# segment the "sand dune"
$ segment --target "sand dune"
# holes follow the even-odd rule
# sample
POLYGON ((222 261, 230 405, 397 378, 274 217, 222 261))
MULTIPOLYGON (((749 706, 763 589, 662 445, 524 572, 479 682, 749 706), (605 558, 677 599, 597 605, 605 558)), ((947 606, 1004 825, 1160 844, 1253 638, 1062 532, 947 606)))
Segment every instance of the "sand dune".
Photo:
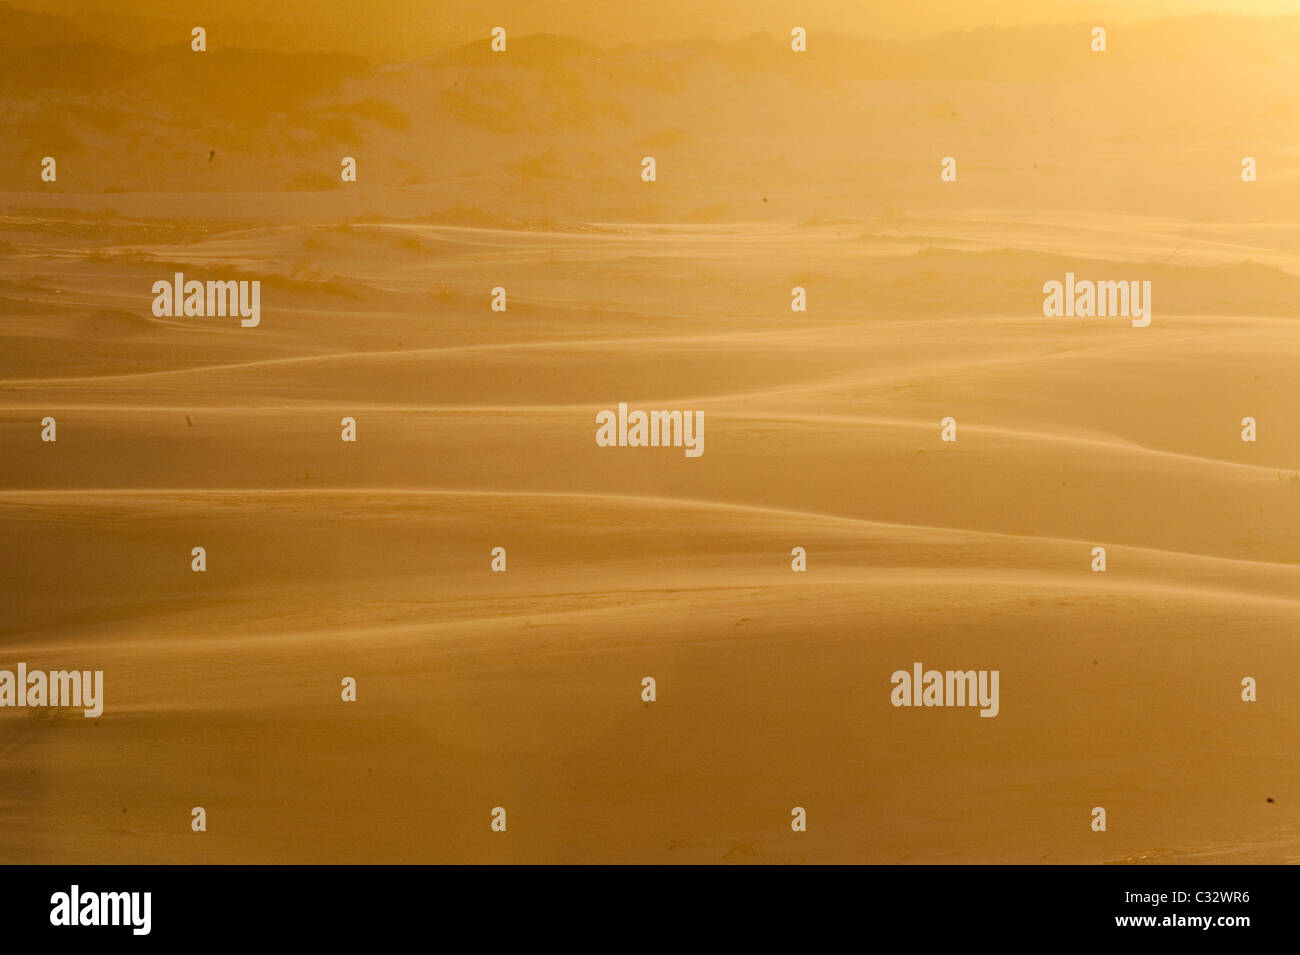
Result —
MULTIPOLYGON (((11 715, 3 844, 8 857, 71 861, 942 861, 1296 861, 1300 829, 1277 810, 1300 797, 1286 726, 1299 715, 1275 678, 1294 666, 1300 556, 1290 531, 1300 517, 1289 376, 1300 334, 1281 297, 1262 314, 1160 313, 1149 330, 1041 319, 1034 285, 985 314, 909 317, 832 306, 828 315, 791 317, 781 284, 766 305, 747 287, 733 310, 728 283, 628 309, 606 303, 627 290, 562 291, 556 272, 612 267, 647 285, 687 243, 710 270, 750 270, 749 253, 811 263, 840 241, 767 227, 751 233, 443 234, 444 259, 393 246, 352 309, 323 307, 309 283, 283 285, 257 332, 147 316, 146 261, 187 259, 185 268, 289 268, 301 230, 239 231, 194 250, 167 244, 97 255, 93 282, 12 262, 6 277, 34 321, 6 326, 26 357, 10 366, 0 405, 8 465, 0 474, 10 611, 1 636, 10 658, 53 667, 81 659, 109 673, 110 714, 98 721, 11 715), (887 674, 914 661, 999 668, 1008 694, 996 721, 942 710, 937 721, 887 704, 887 674), (595 447, 594 411, 620 401, 706 411, 707 452, 697 461, 665 448, 638 454, 595 447), (547 266, 548 284, 493 322, 483 295, 500 260, 474 251, 481 241, 547 266), (1125 822, 1102 844, 1079 821, 1097 803, 1125 822), (512 841, 493 842, 480 817, 491 804, 511 806, 512 841), (460 297, 426 306, 420 273, 433 267, 460 297), (817 807, 810 839, 795 839, 782 818, 804 803, 817 807), (199 803, 222 825, 196 843, 183 819, 199 803), (1237 699, 1245 674, 1269 688, 1257 709, 1237 699), (1269 423, 1258 445, 1238 440, 1243 413, 1269 423), (347 711, 336 690, 342 675, 358 679, 361 703, 347 711), (643 675, 660 680, 661 702, 646 707, 635 696, 643 675), (359 418, 358 445, 338 441, 341 415, 359 418), (57 444, 36 440, 42 415, 59 418, 57 444), (808 548, 809 573, 789 572, 791 547, 808 548), (509 572, 488 571, 491 547, 508 548, 509 572), (955 446, 938 440, 944 414, 960 422, 955 446), (1088 570, 1095 545, 1108 547, 1108 573, 1088 570), (189 571, 190 547, 208 550, 207 573, 189 571), (76 825, 38 826, 52 812, 76 825)), ((894 250, 872 252, 899 290, 971 254, 894 250)), ((346 282, 384 230, 328 234, 332 259, 346 282)), ((1285 290, 1285 271, 1261 272, 1285 290)))
POLYGON ((1077 23, 1019 7, 957 34, 898 27, 922 15, 901 9, 852 15, 900 28, 869 37, 817 27, 806 57, 790 54, 781 21, 729 37, 694 19, 619 37, 612 7, 579 36, 512 28, 508 58, 448 27, 413 55, 411 29, 327 49, 213 10, 213 51, 191 56, 168 17, 33 13, 0 2, 0 101, 8 147, 0 156, 0 638, 4 667, 103 669, 104 716, 47 708, 0 709, 0 859, 9 862, 1300 862, 1297 666, 1300 662, 1300 377, 1300 160, 1291 138, 1300 19, 1201 15, 1112 25, 1108 58, 1092 56, 1077 23), (891 706, 890 674, 913 665, 1001 672, 1001 712, 891 706), (703 413, 705 449, 599 447, 596 413, 619 405, 703 413), (1043 284, 1065 277, 1151 282, 1151 319, 1045 317, 1043 284), (154 314, 153 284, 189 279, 259 282, 261 319, 154 314), (491 807, 509 808, 509 835, 489 831, 491 807), (959 179, 939 181, 941 157, 958 156, 959 179), (790 830, 791 807, 808 808, 808 832, 790 830), (207 808, 208 831, 190 831, 191 807, 207 808), (357 158, 358 182, 341 181, 341 157, 357 158), (39 180, 41 158, 54 154, 58 180, 39 180), (644 155, 657 156, 658 179, 639 180, 644 155), (1258 679, 1258 702, 1241 701, 1242 678, 1258 679), (1110 814, 1105 834, 1088 827, 1096 805, 1110 814), (1239 178, 1245 155, 1259 161, 1257 182, 1239 178), (340 700, 342 678, 357 679, 357 703, 340 700), (641 701, 642 677, 657 678, 658 700, 641 701))
POLYGON ((1296 716, 1284 694, 1260 717, 1237 704, 1231 672, 1269 666, 1293 653, 1295 567, 1262 568, 1144 553, 1123 558, 1190 578, 1178 588, 1142 573, 1110 579, 1041 566, 1046 558, 1067 564, 1067 544, 835 522, 822 517, 717 507, 584 496, 392 495, 363 492, 205 495, 168 494, 86 495, 67 505, 37 494, 4 497, 60 531, 38 539, 78 571, 84 619, 42 611, 44 623, 5 638, 9 651, 38 662, 91 657, 114 674, 114 720, 16 724, 5 772, 46 782, 41 802, 79 819, 96 837, 30 828, 19 804, 5 815, 9 851, 85 861, 103 854, 145 860, 532 859, 672 860, 1109 861, 1163 856, 1295 861, 1298 834, 1267 814, 1263 790, 1284 804, 1298 796, 1288 746, 1266 728, 1296 716), (912 656, 971 659, 974 647, 1017 690, 991 733, 970 713, 943 713, 941 725, 889 707, 872 675, 912 656), (1136 822, 1103 848, 1077 831, 1081 787, 1136 822), (517 805, 524 837, 503 848, 473 818, 480 801, 517 805), (186 530, 222 556, 201 585, 165 553, 186 530), (842 835, 799 841, 768 820, 791 802, 817 804, 820 825, 842 835), (200 789, 224 834, 198 845, 170 823, 200 789), (123 554, 123 532, 154 578, 106 579, 107 556, 123 554), (341 722, 333 684, 343 671, 359 677, 366 705, 341 722), (801 579, 782 569, 792 535, 811 543, 816 571, 801 579), (643 671, 658 673, 669 706, 627 705, 643 671), (512 571, 494 580, 477 561, 498 538, 512 544, 512 571), (1150 707, 1151 692, 1184 693, 1196 720, 1150 707), (1271 574, 1276 584, 1268 600, 1224 591, 1229 582, 1256 587, 1271 574), (119 767, 142 738, 151 740, 129 780, 119 767), (1197 808, 1172 819, 1161 808, 1172 801, 1197 808), (293 789, 292 800, 248 797, 293 789))

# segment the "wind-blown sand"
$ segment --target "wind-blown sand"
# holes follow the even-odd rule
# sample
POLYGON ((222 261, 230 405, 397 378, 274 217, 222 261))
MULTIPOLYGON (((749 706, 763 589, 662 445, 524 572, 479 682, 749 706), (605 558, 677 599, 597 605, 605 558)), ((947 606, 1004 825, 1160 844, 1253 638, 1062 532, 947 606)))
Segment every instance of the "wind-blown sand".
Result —
MULTIPOLYGON (((808 75, 762 68, 780 39, 604 51, 565 37, 520 38, 520 59, 498 67, 477 46, 390 68, 246 54, 248 70, 302 77, 273 125, 248 101, 204 126, 183 110, 187 94, 224 102, 177 59, 122 61, 113 114, 78 124, 56 188, 33 186, 46 127, 16 119, 22 157, 5 155, 0 210, 1 667, 103 669, 105 715, 50 709, 0 710, 0 862, 1299 862, 1300 472, 1300 255, 1293 209, 1300 178, 1275 121, 1295 99, 1271 84, 1235 127, 1231 99, 1195 101, 1203 84, 1255 82, 1270 69, 1270 43, 1243 47, 1151 119, 1180 77, 1121 46, 1112 75, 1082 57, 1000 64, 996 50, 1062 36, 1048 28, 985 35, 996 46, 948 77, 953 37, 858 60, 849 44, 808 75), (597 447, 595 412, 619 404, 704 412, 705 454, 597 447), (891 707, 889 674, 912 666, 1001 670, 1000 713, 891 707), (1043 318, 1041 286, 1065 275, 1152 281, 1154 321, 1043 318), (151 285, 176 273, 262 282, 262 321, 153 317, 151 285), (1270 175, 1243 198, 1236 165, 1251 135, 1270 175), (338 154, 351 148, 365 157, 355 193, 337 187, 338 154), (320 128, 326 101, 353 116, 357 142, 320 128), (938 157, 961 154, 960 192, 940 193, 938 157), (657 191, 635 179, 644 152, 661 153, 657 191), (1104 135, 1078 109, 1093 98, 1113 109, 1104 135), (197 160, 159 144, 188 123, 197 160), (488 829, 493 806, 508 808, 508 833, 488 829), (808 313, 790 311, 792 286, 808 288, 808 313), (1107 573, 1089 570, 1093 546, 1108 548, 1107 573), (207 548, 208 571, 190 572, 191 547, 207 548), (790 831, 791 807, 807 808, 808 832, 790 831), (357 678, 358 702, 340 702, 342 677, 357 678), (357 419, 358 442, 339 441, 343 416, 357 419), (1089 830, 1092 806, 1107 808, 1107 832, 1089 830), (508 311, 488 309, 493 287, 508 288, 508 311), (508 572, 489 571, 495 546, 508 548, 508 572), (58 442, 39 440, 44 416, 57 417, 58 442), (190 831, 192 806, 206 807, 208 831, 190 831), (790 572, 794 546, 807 548, 808 572, 790 572), (1260 423, 1257 443, 1239 439, 1244 416, 1260 423), (1259 680, 1258 703, 1239 698, 1245 676, 1259 680), (639 700, 646 675, 658 679, 657 702, 639 700), (939 440, 944 417, 957 418, 958 441, 939 440)), ((86 110, 110 54, 96 46, 58 95, 86 110)), ((1129 35, 1196 50, 1196 19, 1129 35)))
MULTIPOLYGON (((1294 377, 1300 329, 1289 317, 1162 314, 1141 333, 1120 322, 1011 315, 856 316, 820 292, 814 315, 788 318, 787 283, 773 279, 765 316, 750 281, 739 309, 725 292, 652 294, 659 261, 681 253, 676 234, 551 235, 431 228, 408 231, 444 251, 435 266, 450 298, 399 312, 393 300, 419 300, 428 258, 393 253, 371 273, 386 288, 345 300, 268 282, 263 328, 118 314, 149 268, 102 257, 95 278, 34 256, 5 278, 12 309, 3 396, 6 656, 35 666, 89 665, 106 670, 105 717, 10 711, 2 836, 7 857, 67 861, 602 860, 935 861, 1294 860, 1300 839, 1283 808, 1300 797, 1290 729, 1300 712, 1280 681, 1295 668, 1300 584, 1294 377), (593 412, 617 402, 705 410, 705 455, 597 448, 593 412), (887 676, 912 664, 1001 669, 1001 714, 892 708, 887 676), (520 263, 505 316, 462 302, 494 282, 476 250, 486 241, 520 263), (605 262, 626 280, 563 297, 563 275, 605 262), (1259 444, 1241 443, 1238 420, 1247 411, 1266 424, 1259 444), (1105 805, 1113 823, 1103 839, 1086 827, 1092 805, 1105 805), (509 807, 508 840, 488 831, 487 809, 509 807), (185 824, 191 805, 207 808, 211 829, 199 838, 185 824), (58 417, 58 443, 35 440, 43 414, 58 417), (341 416, 358 418, 358 444, 338 441, 341 416), (792 805, 809 808, 809 832, 789 832, 792 805), (1239 680, 1260 679, 1261 702, 1242 704, 1239 680), (508 573, 488 571, 491 547, 508 547, 508 573), (338 682, 356 676, 360 702, 341 704, 338 682), (791 547, 808 548, 809 572, 790 573, 791 547), (958 417, 958 443, 939 441, 939 420, 958 417), (1108 573, 1089 572, 1094 545, 1108 547, 1108 573), (639 702, 643 675, 659 680, 659 701, 639 702), (204 545, 207 573, 189 571, 189 549, 204 545), (526 263, 546 257, 535 289, 526 263)), ((712 271, 750 272, 755 246, 793 272, 827 262, 819 236, 793 231, 692 236, 712 271)), ((251 229, 209 243, 271 275, 314 231, 251 229)), ((1016 254, 898 252, 885 271, 901 279, 930 260, 1006 272, 1016 254)), ((148 253, 196 269, 207 247, 166 247, 148 253)), ((853 246, 840 274, 871 268, 880 252, 853 246)), ((1206 267, 1186 267, 1183 285, 1213 280, 1206 267)), ((361 248, 388 230, 357 228, 361 248)))

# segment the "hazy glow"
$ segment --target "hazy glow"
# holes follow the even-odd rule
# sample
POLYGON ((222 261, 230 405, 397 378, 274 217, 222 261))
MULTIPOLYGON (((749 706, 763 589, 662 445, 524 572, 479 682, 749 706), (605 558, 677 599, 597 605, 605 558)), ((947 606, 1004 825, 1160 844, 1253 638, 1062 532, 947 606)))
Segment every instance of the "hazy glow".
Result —
POLYGON ((239 31, 238 46, 346 50, 379 58, 414 56, 482 38, 495 25, 506 25, 512 35, 559 33, 611 45, 705 37, 727 40, 764 30, 781 36, 795 23, 808 28, 903 39, 990 26, 1007 27, 1084 21, 1107 25, 1137 20, 1202 13, 1271 16, 1300 13, 1300 0, 951 0, 867 4, 859 0, 809 0, 794 6, 783 0, 622 0, 616 3, 564 0, 537 3, 509 0, 382 0, 361 5, 335 0, 300 0, 274 4, 253 0, 160 2, 156 0, 21 0, 13 6, 79 19, 120 43, 156 43, 180 26, 213 25, 239 31))

